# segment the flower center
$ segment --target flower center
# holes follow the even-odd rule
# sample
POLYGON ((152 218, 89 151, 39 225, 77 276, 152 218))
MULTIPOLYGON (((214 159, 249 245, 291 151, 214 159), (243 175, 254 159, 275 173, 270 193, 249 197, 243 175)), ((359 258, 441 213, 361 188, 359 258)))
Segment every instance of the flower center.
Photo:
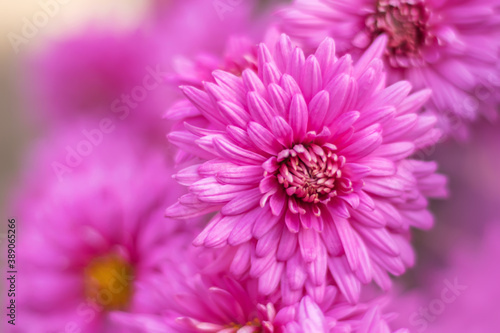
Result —
POLYGON ((432 44, 435 39, 428 29, 429 11, 422 0, 378 0, 377 5, 376 12, 367 18, 366 25, 369 31, 373 36, 377 36, 383 33, 387 34, 389 38, 386 53, 392 66, 397 67, 406 67, 418 65, 420 59, 422 54, 422 46, 428 45, 432 44))
POLYGON ((94 300, 106 310, 124 309, 129 303, 132 295, 132 278, 133 270, 130 264, 121 257, 113 255, 100 257, 93 260, 85 269, 85 292, 86 296, 94 300))
POLYGON ((262 332, 262 326, 260 321, 257 317, 251 321, 249 321, 243 325, 242 324, 232 323, 228 326, 228 328, 238 330, 242 328, 245 328, 245 332, 259 333, 262 332))
POLYGON ((277 177, 278 181, 285 189, 288 196, 292 196, 304 202, 313 203, 326 203, 340 192, 344 193, 352 191, 352 183, 342 178, 342 168, 345 163, 345 157, 336 155, 336 146, 327 143, 320 147, 315 144, 309 144, 307 147, 301 144, 296 145, 291 149, 284 150, 278 156, 278 162, 280 162, 280 166, 277 172, 277 177))

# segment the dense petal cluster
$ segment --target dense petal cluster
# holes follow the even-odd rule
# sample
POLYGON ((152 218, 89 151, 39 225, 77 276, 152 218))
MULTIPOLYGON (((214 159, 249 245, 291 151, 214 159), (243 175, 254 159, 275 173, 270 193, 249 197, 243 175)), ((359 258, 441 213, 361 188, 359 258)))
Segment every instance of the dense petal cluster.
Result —
MULTIPOLYGON (((392 332, 387 323, 396 317, 393 313, 382 314, 382 310, 385 306, 385 301, 382 297, 354 305, 350 304, 340 295, 335 287, 330 286, 325 289, 325 300, 321 303, 317 303, 308 295, 291 305, 286 305, 281 302, 279 293, 268 296, 259 293, 258 281, 254 279, 235 279, 227 276, 227 270, 220 271, 211 265, 217 257, 218 250, 207 251, 192 247, 187 243, 178 242, 169 247, 185 260, 181 261, 171 256, 164 267, 170 267, 157 286, 165 305, 163 314, 148 313, 133 315, 116 314, 128 327, 136 329, 141 332, 209 332, 232 333, 255 332, 279 333, 283 332, 296 333, 314 333, 321 332, 338 333, 343 332, 356 333, 387 333, 392 332)), ((405 333, 407 330, 401 329, 397 333, 405 333)))
POLYGON ((285 304, 297 303, 305 292, 320 304, 323 300, 325 287, 333 280, 348 301, 353 303, 358 300, 361 284, 374 280, 385 289, 391 284, 388 273, 399 275, 414 261, 409 241, 409 227, 430 228, 433 219, 427 209, 427 197, 445 195, 445 179, 435 173, 437 164, 408 158, 420 149, 435 144, 440 132, 434 128, 436 118, 417 113, 429 96, 427 89, 410 95, 411 85, 404 80, 386 88, 383 64, 379 57, 385 48, 386 36, 379 37, 368 51, 354 65, 350 55, 336 58, 334 41, 328 38, 306 59, 302 50, 293 46, 288 37, 281 36, 273 56, 264 44, 258 45, 258 70, 245 69, 239 77, 219 69, 213 72, 215 82, 205 82, 202 90, 187 86, 181 88, 191 104, 185 106, 202 115, 210 125, 203 128, 186 122, 186 130, 169 133, 169 141, 201 159, 202 163, 187 167, 174 176, 180 183, 189 187, 189 193, 167 210, 167 217, 187 218, 217 211, 216 215, 195 240, 195 244, 207 247, 228 247, 227 256, 232 261, 231 272, 237 276, 249 276, 259 279, 259 292, 268 296, 280 288, 285 304))
MULTIPOLYGON (((93 152, 86 160, 59 179, 48 169, 37 175, 37 182, 24 190, 23 197, 18 200, 18 223, 27 222, 22 228, 22 235, 19 239, 19 283, 24 289, 16 300, 25 320, 16 325, 20 332, 60 332, 78 329, 79 332, 133 332, 121 327, 122 323, 113 319, 113 314, 119 312, 134 314, 145 312, 160 313, 164 306, 150 290, 165 268, 165 259, 172 255, 171 246, 177 242, 189 243, 194 234, 187 232, 177 233, 184 228, 174 221, 166 222, 162 216, 164 206, 172 202, 183 191, 169 179, 159 180, 157 175, 170 171, 161 154, 118 136, 109 140, 93 152)), ((33 165, 48 166, 57 156, 57 143, 51 142, 48 149, 39 154, 33 165)), ((66 141, 73 138, 65 136, 66 141)))
MULTIPOLYGON (((288 332, 292 333, 337 332, 353 332, 388 333, 393 331, 389 328, 387 320, 393 316, 381 315, 381 305, 376 302, 369 304, 362 303, 354 305, 338 301, 334 294, 327 292, 330 301, 320 305, 314 302, 311 297, 305 296, 297 303, 287 306, 280 306, 278 301, 273 302, 263 299, 259 301, 254 295, 258 295, 257 284, 252 280, 247 281, 243 284, 229 278, 221 279, 210 285, 198 278, 198 284, 192 289, 190 294, 181 294, 176 297, 179 303, 177 312, 169 313, 176 317, 176 323, 173 327, 178 332, 220 332, 229 333, 254 332, 271 333, 288 332)), ((403 333, 407 330, 401 329, 397 333, 403 333)))
POLYGON ((416 89, 430 88, 434 91, 428 107, 436 112, 441 121, 441 127, 450 134, 463 136, 465 132, 464 122, 474 119, 481 113, 491 119, 496 117, 499 98, 500 69, 497 65, 498 53, 500 49, 500 4, 495 0, 484 1, 480 0, 452 1, 423 0, 413 1, 404 0, 390 1, 361 0, 351 1, 316 0, 310 1, 296 0, 293 5, 283 9, 280 13, 282 20, 281 28, 309 48, 315 48, 326 35, 334 38, 341 53, 357 54, 368 47, 380 34, 388 35, 388 42, 384 54, 391 83, 403 79, 409 80, 416 89))

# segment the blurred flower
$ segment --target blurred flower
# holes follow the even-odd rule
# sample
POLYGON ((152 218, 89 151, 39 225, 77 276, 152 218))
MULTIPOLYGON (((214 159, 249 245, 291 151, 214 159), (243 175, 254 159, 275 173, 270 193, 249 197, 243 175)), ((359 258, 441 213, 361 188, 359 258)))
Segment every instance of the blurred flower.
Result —
POLYGON ((168 78, 175 84, 180 85, 184 85, 188 84, 193 86, 202 87, 204 81, 214 82, 212 75, 213 71, 219 69, 229 72, 235 75, 240 75, 247 68, 257 70, 257 45, 250 40, 250 38, 242 36, 231 36, 228 41, 224 51, 221 57, 216 55, 202 52, 196 56, 193 61, 187 57, 178 57, 174 59, 174 68, 175 73, 168 78))
POLYGON ((33 56, 27 75, 34 99, 29 107, 36 117, 46 123, 66 124, 84 119, 93 119, 98 121, 104 118, 110 118, 133 128, 149 133, 153 130, 165 132, 165 128, 160 121, 167 99, 165 95, 165 77, 166 69, 151 42, 145 35, 138 31, 129 31, 123 32, 115 31, 89 30, 78 35, 70 36, 63 40, 55 41, 39 54, 33 56))
MULTIPOLYGON (((308 296, 291 305, 282 305, 279 292, 269 296, 263 296, 258 293, 258 282, 254 279, 237 280, 227 276, 227 270, 220 271, 216 264, 217 250, 208 251, 178 243, 172 249, 185 260, 171 263, 167 274, 162 275, 165 282, 157 284, 168 299, 162 315, 152 314, 129 315, 121 313, 114 316, 127 318, 121 318, 128 326, 142 332, 219 332, 223 333, 250 332, 308 332, 312 333, 329 332, 333 333, 350 332, 382 333, 391 332, 387 323, 395 317, 394 313, 382 314, 381 310, 385 307, 385 298, 378 298, 368 302, 351 305, 339 294, 334 286, 327 287, 325 291, 325 300, 319 305, 308 296)), ((400 333, 406 332, 406 330, 399 330, 400 333)))
POLYGON ((315 47, 326 35, 335 38, 340 53, 356 54, 367 48, 378 35, 385 34, 389 37, 384 54, 388 69, 390 83, 403 79, 409 80, 416 89, 431 88, 433 93, 429 106, 441 119, 441 126, 447 133, 463 137, 467 134, 464 122, 474 120, 480 112, 491 120, 497 116, 497 107, 499 100, 500 73, 497 61, 500 49, 500 4, 494 0, 467 0, 463 1, 439 0, 385 0, 381 1, 369 0, 348 1, 344 0, 296 0, 292 6, 281 11, 282 29, 309 48, 315 47))
MULTIPOLYGON (((22 227, 22 235, 19 239, 19 285, 24 287, 16 302, 24 319, 17 324, 15 332, 58 332, 67 331, 92 332, 127 332, 113 316, 116 312, 135 313, 159 313, 164 307, 153 287, 161 277, 162 270, 169 270, 167 258, 177 255, 170 249, 176 242, 189 243, 193 233, 183 231, 175 221, 165 219, 162 212, 164 205, 169 204, 180 195, 181 190, 168 176, 173 170, 166 164, 164 156, 121 136, 116 136, 103 143, 59 181, 49 173, 41 174, 17 203, 19 220, 22 227)), ((48 171, 48 167, 59 154, 56 147, 73 138, 61 135, 44 151, 37 154, 43 157, 33 161, 32 165, 48 171)))
POLYGON ((258 38, 264 31, 271 16, 269 10, 258 12, 258 0, 235 0, 231 1, 219 0, 212 1, 200 0, 167 1, 163 0, 153 0, 153 4, 150 21, 151 33, 160 35, 157 40, 164 43, 164 51, 170 54, 192 55, 199 52, 206 52, 217 55, 222 53, 230 36, 242 34, 258 38), (169 43, 165 43, 165 35, 167 35, 169 43))
POLYGON ((204 82, 204 91, 193 87, 183 87, 183 92, 192 104, 190 113, 200 112, 211 125, 202 129, 188 123, 185 131, 172 132, 169 136, 171 142, 206 162, 183 169, 175 177, 180 183, 189 187, 190 192, 167 210, 168 217, 185 218, 220 211, 196 239, 194 244, 209 247, 238 246, 229 250, 232 255, 231 272, 238 276, 247 273, 259 279, 259 292, 265 295, 272 294, 281 282, 282 297, 288 305, 299 301, 304 289, 319 303, 323 301, 328 269, 344 296, 353 303, 358 301, 361 283, 368 283, 373 279, 385 289, 390 285, 388 272, 399 276, 413 261, 413 253, 408 241, 409 227, 430 228, 433 219, 427 209, 427 196, 445 196, 445 179, 435 173, 436 163, 412 160, 407 158, 419 149, 433 144, 439 137, 439 132, 433 129, 435 118, 416 114, 430 93, 425 90, 408 96, 411 86, 405 81, 385 88, 381 60, 377 58, 385 46, 385 37, 380 37, 354 67, 349 55, 337 59, 334 54, 334 41, 328 38, 321 44, 315 54, 305 59, 301 49, 293 47, 288 37, 283 36, 277 45, 274 58, 263 43, 258 47, 258 71, 247 69, 243 71, 241 77, 219 70, 213 72, 216 83, 204 82))

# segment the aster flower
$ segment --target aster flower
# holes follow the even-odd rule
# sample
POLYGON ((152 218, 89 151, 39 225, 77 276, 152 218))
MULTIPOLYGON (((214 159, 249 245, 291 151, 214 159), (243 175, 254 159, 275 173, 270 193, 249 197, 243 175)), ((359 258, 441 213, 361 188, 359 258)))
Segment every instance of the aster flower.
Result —
POLYGON ((362 0, 352 1, 315 0, 311 1, 296 0, 293 5, 281 11, 283 31, 294 37, 306 47, 314 49, 325 36, 335 37, 340 53, 358 54, 364 50, 381 34, 388 35, 388 42, 384 52, 384 58, 388 68, 388 77, 391 84, 402 79, 409 80, 416 89, 432 88, 433 94, 428 107, 440 116, 441 126, 448 134, 464 137, 466 133, 465 123, 476 118, 481 113, 491 119, 496 118, 499 99, 500 72, 497 62, 500 46, 500 4, 496 1, 469 0, 459 1, 418 0, 414 1, 403 0, 389 1, 362 0))
POLYGON ((273 57, 265 44, 258 45, 258 72, 246 68, 240 77, 220 70, 212 72, 216 83, 205 82, 203 91, 190 86, 182 88, 193 109, 197 109, 211 125, 205 129, 186 123, 186 130, 169 133, 170 141, 203 161, 179 172, 175 177, 180 183, 189 187, 189 192, 165 212, 169 218, 188 218, 212 212, 218 212, 193 243, 211 248, 226 247, 226 259, 232 261, 231 272, 237 276, 249 275, 259 279, 259 292, 269 296, 280 286, 285 304, 294 304, 307 292, 316 302, 322 303, 326 286, 332 279, 351 303, 358 301, 361 284, 374 280, 385 289, 390 285, 389 272, 399 276, 413 261, 413 253, 408 241, 409 227, 430 228, 433 218, 426 209, 428 196, 443 196, 445 179, 435 173, 436 163, 413 160, 409 158, 416 150, 433 144, 439 137, 439 131, 433 129, 436 118, 416 113, 430 94, 425 90, 409 95, 412 86, 406 81, 385 88, 382 61, 377 58, 385 47, 385 37, 380 37, 354 66, 349 55, 336 59, 333 40, 326 38, 314 54, 305 59, 302 49, 293 47, 288 37, 282 35, 273 57))
MULTIPOLYGON (((18 200, 18 222, 22 227, 22 237, 18 238, 19 285, 24 286, 17 299, 17 305, 23 318, 15 327, 22 332, 60 332, 64 331, 95 332, 132 332, 121 327, 122 323, 114 319, 113 314, 159 313, 163 307, 152 287, 158 279, 166 259, 175 254, 169 249, 176 243, 186 243, 194 236, 181 230, 175 221, 166 222, 162 214, 163 207, 177 198, 182 190, 171 181, 158 179, 157 175, 172 172, 160 154, 118 136, 105 142, 60 181, 52 173, 38 174, 37 181, 42 184, 34 183, 24 191, 25 195, 18 200)), ((44 168, 49 165, 60 155, 56 148, 60 141, 50 144, 50 150, 38 153, 42 158, 34 160, 32 164, 44 168)), ((60 140, 65 143, 72 138, 61 136, 60 140)))

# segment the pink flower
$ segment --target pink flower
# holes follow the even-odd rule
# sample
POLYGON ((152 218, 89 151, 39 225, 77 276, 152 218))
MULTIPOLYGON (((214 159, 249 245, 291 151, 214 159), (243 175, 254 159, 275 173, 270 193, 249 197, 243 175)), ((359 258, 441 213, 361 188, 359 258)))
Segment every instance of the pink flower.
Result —
POLYGON ((500 71, 497 63, 500 47, 500 5, 498 1, 467 0, 463 1, 441 0, 385 0, 381 1, 369 0, 346 1, 320 0, 307 1, 296 0, 292 6, 281 11, 283 31, 289 34, 309 48, 317 46, 326 35, 335 38, 340 52, 355 54, 368 48, 372 41, 380 34, 387 34, 388 42, 384 52, 384 59, 387 64, 390 84, 402 79, 409 80, 416 89, 432 88, 433 94, 428 106, 441 118, 441 126, 447 133, 464 137, 465 133, 464 122, 475 119, 480 112, 491 119, 496 117, 496 110, 499 100, 500 71))
POLYGON ((145 132, 149 135, 165 131, 160 121, 164 108, 166 87, 164 82, 167 68, 163 63, 153 43, 141 31, 109 31, 90 29, 89 30, 54 42, 40 53, 32 56, 26 76, 34 98, 30 108, 38 118, 50 124, 65 124, 90 119, 100 121, 105 118, 115 121, 117 125, 128 127, 145 132))
MULTIPOLYGON (((354 332, 387 333, 391 332, 387 321, 391 316, 382 315, 380 306, 376 304, 362 304, 352 305, 345 302, 338 302, 333 294, 326 295, 332 297, 329 303, 321 306, 314 302, 310 296, 305 296, 296 304, 285 306, 280 306, 278 301, 273 302, 263 299, 259 302, 256 298, 257 292, 257 286, 252 279, 243 284, 228 278, 219 281, 224 283, 209 288, 202 280, 198 279, 190 294, 179 294, 176 298, 178 302, 177 311, 169 314, 177 315, 175 328, 180 332, 221 332, 225 333, 248 332, 287 332, 291 333, 354 332)), ((407 332, 405 330, 398 330, 399 333, 407 332)))
MULTIPOLYGON (((121 327, 122 323, 114 319, 115 314, 159 313, 164 307, 164 300, 159 300, 153 288, 162 273, 166 259, 176 256, 171 249, 176 243, 189 243, 193 233, 180 232, 179 223, 162 217, 164 205, 171 203, 181 193, 180 188, 167 177, 158 177, 172 172, 162 155, 123 137, 109 137, 77 166, 73 167, 60 181, 51 173, 39 174, 37 180, 40 184, 32 183, 18 203, 17 223, 20 234, 18 241, 18 284, 23 290, 18 294, 17 303, 19 311, 24 319, 19 321, 16 326, 23 332, 61 332, 65 331, 94 332, 132 332, 121 327)), ((61 156, 55 147, 66 144, 72 137, 60 136, 49 148, 41 153, 42 157, 31 162, 37 169, 47 167, 61 156)))
POLYGON ((218 70, 213 72, 216 83, 205 82, 203 90, 192 87, 183 87, 183 92, 192 104, 185 111, 202 114, 210 124, 205 129, 186 123, 186 130, 170 133, 169 140, 184 150, 201 158, 203 162, 180 171, 175 177, 181 184, 188 186, 190 192, 167 210, 168 217, 185 218, 218 212, 193 243, 211 248, 227 247, 227 257, 232 260, 231 272, 237 276, 249 275, 259 279, 259 292, 269 296, 280 286, 286 304, 298 302, 305 291, 317 302, 322 303, 325 286, 333 280, 347 299, 353 303, 358 300, 361 284, 374 280, 385 289, 390 285, 389 273, 400 275, 413 261, 413 253, 408 241, 410 227, 429 228, 432 224, 432 217, 427 209, 427 196, 445 196, 445 179, 435 173, 436 163, 413 160, 408 157, 419 149, 433 144, 439 137, 439 132, 433 128, 436 118, 416 113, 430 94, 424 90, 408 96, 411 86, 407 81, 385 88, 381 60, 377 58, 385 47, 385 37, 380 37, 354 66, 349 55, 339 59, 335 57, 333 40, 327 38, 314 54, 305 59, 302 49, 293 47, 288 37, 283 36, 276 47, 274 57, 263 43, 258 47, 258 70, 245 69, 240 77, 218 70))
MULTIPOLYGON (((134 315, 130 320, 122 319, 131 328, 135 328, 139 331, 158 332, 218 332, 222 333, 263 332, 293 332, 314 333, 329 332, 333 333, 348 332, 384 333, 391 332, 387 323, 394 318, 394 314, 382 314, 381 309, 385 306, 382 299, 376 299, 369 302, 351 305, 339 294, 334 286, 328 286, 325 291, 325 301, 319 305, 309 296, 305 296, 296 303, 284 306, 278 293, 268 296, 258 294, 258 281, 254 279, 237 280, 227 276, 224 271, 218 271, 214 265, 217 251, 202 251, 188 247, 184 244, 178 243, 175 252, 185 260, 181 262, 170 262, 168 274, 164 274, 158 286, 167 292, 163 292, 167 299, 163 314, 144 314, 134 315)), ((400 333, 407 332, 399 329, 400 333)))

